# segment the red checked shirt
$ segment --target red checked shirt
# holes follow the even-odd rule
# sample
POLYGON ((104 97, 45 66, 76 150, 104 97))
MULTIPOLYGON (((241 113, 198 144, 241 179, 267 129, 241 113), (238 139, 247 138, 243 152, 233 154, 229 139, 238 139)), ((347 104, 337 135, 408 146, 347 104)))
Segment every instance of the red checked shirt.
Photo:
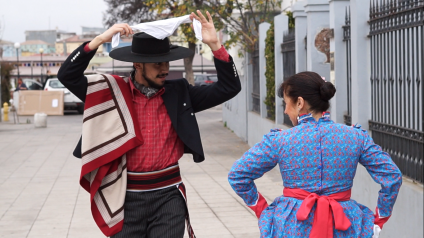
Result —
MULTIPOLYGON (((128 171, 137 172, 147 172, 161 170, 170 166, 177 164, 184 152, 184 145, 174 129, 162 98, 161 95, 165 92, 165 88, 160 89, 154 96, 148 98, 135 87, 131 80, 129 79, 135 111, 137 116, 136 120, 140 126, 144 144, 133 149, 127 152, 127 165, 128 171)), ((219 50, 213 51, 214 57, 225 62, 229 62, 230 58, 228 53, 222 45, 219 50)), ((85 52, 89 52, 88 43, 84 48, 85 52)))
POLYGON ((140 126, 142 137, 143 135, 144 144, 133 149, 127 152, 127 163, 128 171, 139 172, 144 172, 160 170, 170 166, 176 164, 183 154, 184 150, 184 143, 179 139, 177 134, 172 125, 166 109, 165 105, 161 96, 165 92, 164 88, 160 89, 156 94, 149 98, 143 94, 136 88, 131 80, 129 80, 132 93, 135 112, 137 116, 137 121, 140 126))

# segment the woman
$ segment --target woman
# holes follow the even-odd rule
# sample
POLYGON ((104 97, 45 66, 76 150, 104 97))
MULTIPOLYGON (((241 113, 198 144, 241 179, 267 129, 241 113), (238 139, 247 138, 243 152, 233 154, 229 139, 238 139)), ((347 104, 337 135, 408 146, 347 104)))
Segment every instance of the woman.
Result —
POLYGON ((330 114, 326 111, 329 107, 329 101, 334 95, 336 90, 332 84, 321 79, 319 75, 313 72, 303 72, 292 76, 279 87, 278 95, 284 98, 286 113, 295 127, 287 130, 273 130, 264 136, 263 140, 248 151, 233 166, 229 174, 229 183, 235 191, 257 215, 261 237, 314 237, 318 238, 341 237, 377 237, 381 229, 390 216, 402 181, 401 173, 388 154, 382 151, 380 146, 376 145, 366 131, 357 126, 350 127, 342 124, 337 124, 330 120, 330 114), (358 162, 363 165, 375 181, 381 185, 375 214, 368 208, 350 199, 351 190, 358 162), (264 197, 257 191, 254 181, 268 171, 274 168, 278 163, 284 184, 283 196, 277 197, 269 207, 264 197))

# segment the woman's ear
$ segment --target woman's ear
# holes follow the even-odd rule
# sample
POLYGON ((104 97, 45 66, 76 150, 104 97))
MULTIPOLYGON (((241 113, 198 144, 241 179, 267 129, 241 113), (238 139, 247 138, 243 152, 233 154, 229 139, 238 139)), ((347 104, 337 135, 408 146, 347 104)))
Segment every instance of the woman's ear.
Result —
POLYGON ((305 102, 303 98, 302 97, 298 97, 297 102, 295 103, 297 103, 296 105, 301 111, 305 105, 305 102))

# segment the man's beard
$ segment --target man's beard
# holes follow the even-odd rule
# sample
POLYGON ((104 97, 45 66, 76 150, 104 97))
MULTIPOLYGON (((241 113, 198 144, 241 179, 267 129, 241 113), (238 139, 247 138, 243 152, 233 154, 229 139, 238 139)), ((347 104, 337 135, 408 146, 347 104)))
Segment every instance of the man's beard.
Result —
MULTIPOLYGON (((145 75, 145 70, 143 67, 143 71, 142 75, 149 85, 149 87, 156 88, 154 89, 159 89, 163 88, 164 84, 159 84, 157 83, 153 80, 147 77, 146 73, 145 75)), ((157 75, 157 77, 165 77, 169 74, 159 74, 161 75, 157 75)))

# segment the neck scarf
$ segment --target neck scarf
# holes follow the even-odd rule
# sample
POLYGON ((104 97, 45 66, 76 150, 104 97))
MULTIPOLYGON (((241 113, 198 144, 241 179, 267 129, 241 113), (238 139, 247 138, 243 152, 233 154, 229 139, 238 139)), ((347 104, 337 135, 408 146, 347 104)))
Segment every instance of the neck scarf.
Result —
POLYGON ((132 81, 135 87, 143 94, 148 98, 149 98, 155 95, 155 94, 160 90, 152 87, 147 87, 142 84, 141 84, 134 80, 136 79, 131 78, 132 81))

